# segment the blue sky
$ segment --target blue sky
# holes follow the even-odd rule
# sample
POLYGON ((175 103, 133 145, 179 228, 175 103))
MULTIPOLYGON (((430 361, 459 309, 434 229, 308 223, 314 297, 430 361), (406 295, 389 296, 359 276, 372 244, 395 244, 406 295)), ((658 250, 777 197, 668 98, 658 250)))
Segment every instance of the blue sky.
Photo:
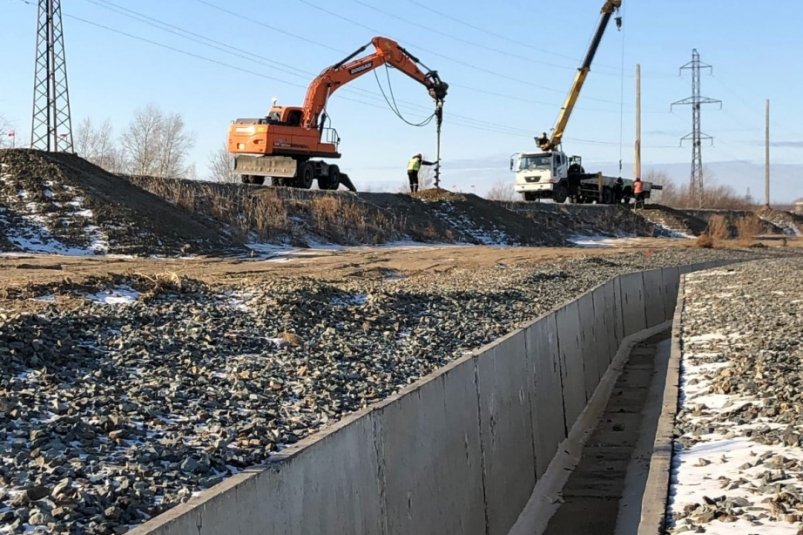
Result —
MULTIPOLYGON (((191 155, 203 177, 209 154, 223 143, 230 119, 263 115, 274 96, 287 105, 301 105, 307 85, 317 73, 379 34, 395 38, 452 86, 446 100, 442 152, 444 186, 481 193, 498 180, 513 180, 506 166, 510 153, 534 148, 532 136, 551 128, 599 18, 602 0, 567 0, 556 2, 453 0, 337 0, 229 1, 219 0, 62 0, 74 123, 87 116, 98 122, 108 118, 122 131, 136 109, 152 102, 169 112, 180 112, 197 141, 191 155), (208 47, 196 37, 181 38, 182 30, 216 41, 208 47), (167 33, 155 21, 171 25, 167 33)), ((803 196, 803 103, 799 97, 803 74, 795 65, 803 44, 798 25, 803 18, 803 3, 793 0, 774 0, 771 9, 752 8, 732 0, 624 1, 622 32, 610 24, 564 139, 565 151, 583 155, 587 168, 618 174, 620 158, 625 176, 631 176, 634 115, 634 73, 636 62, 643 66, 643 167, 667 170, 677 181, 687 182, 691 146, 679 147, 679 138, 691 131, 691 110, 686 106, 670 111, 670 104, 691 95, 690 72, 679 77, 679 67, 690 60, 693 47, 714 70, 703 76, 702 95, 723 100, 723 109, 709 105, 703 112, 703 131, 715 137, 715 144, 703 147, 703 160, 716 183, 731 183, 741 193, 749 187, 754 196, 763 196, 764 99, 772 99, 773 163, 779 165, 772 197, 779 202, 803 196)), ((414 128, 397 119, 383 100, 374 74, 368 74, 336 93, 329 102, 329 113, 342 139, 340 165, 362 189, 395 190, 404 183, 406 160, 417 151, 434 156, 435 127, 414 128)), ((0 114, 12 123, 24 141, 29 137, 35 35, 36 1, 1 0, 0 34, 5 38, 0 57, 0 114)), ((424 88, 396 71, 390 71, 391 84, 405 116, 414 123, 431 113, 432 103, 424 88)), ((384 69, 375 71, 387 92, 384 69)))

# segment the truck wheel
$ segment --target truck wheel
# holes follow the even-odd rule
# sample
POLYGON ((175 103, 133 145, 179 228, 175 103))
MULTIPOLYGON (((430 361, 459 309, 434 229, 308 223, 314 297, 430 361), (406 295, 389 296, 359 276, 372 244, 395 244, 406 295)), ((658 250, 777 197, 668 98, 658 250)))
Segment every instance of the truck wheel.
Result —
POLYGON ((329 174, 326 176, 318 176, 318 183, 320 190, 336 190, 340 183, 340 178, 341 174, 337 165, 330 165, 328 170, 329 174))
POLYGON ((275 187, 283 187, 288 185, 288 179, 283 177, 271 177, 271 185, 275 187))
POLYGON ((242 174, 244 175, 240 175, 241 183, 246 184, 251 184, 252 182, 252 175, 248 175, 242 174))
POLYGON ((298 168, 295 183, 296 187, 304 189, 311 189, 314 179, 314 166, 309 162, 303 162, 298 165, 298 168))
POLYGON ((553 194, 553 201, 559 204, 563 204, 566 200, 568 196, 568 190, 565 185, 561 184, 554 189, 553 194))
POLYGON ((532 202, 536 200, 536 198, 535 193, 531 192, 524 192, 523 195, 525 201, 532 202))
POLYGON ((614 204, 615 200, 615 196, 612 189, 607 187, 603 188, 602 195, 602 204, 614 204))
POLYGON ((264 185, 265 181, 265 177, 264 176, 260 176, 252 175, 251 178, 252 184, 260 185, 264 185))

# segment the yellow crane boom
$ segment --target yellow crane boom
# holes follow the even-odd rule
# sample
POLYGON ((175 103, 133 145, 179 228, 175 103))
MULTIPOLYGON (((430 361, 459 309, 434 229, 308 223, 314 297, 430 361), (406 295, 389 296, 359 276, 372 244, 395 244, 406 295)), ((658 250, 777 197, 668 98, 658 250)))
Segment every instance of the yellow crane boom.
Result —
MULTIPOLYGON (((590 67, 609 21, 614 12, 619 10, 622 4, 622 0, 606 0, 601 10, 601 18, 584 60, 575 77, 568 95, 562 107, 550 138, 545 132, 541 137, 536 138, 536 142, 543 151, 551 151, 556 149, 561 145, 562 137, 587 76, 590 71, 590 67)), ((621 27, 621 17, 616 17, 617 27, 621 27)))

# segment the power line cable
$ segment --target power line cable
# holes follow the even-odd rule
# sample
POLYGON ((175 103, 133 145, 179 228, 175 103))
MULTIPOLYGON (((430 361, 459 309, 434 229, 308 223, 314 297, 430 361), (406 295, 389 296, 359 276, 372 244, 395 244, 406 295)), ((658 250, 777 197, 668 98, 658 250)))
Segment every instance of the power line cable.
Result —
MULTIPOLYGON (((100 2, 96 0, 86 0, 89 2, 113 11, 121 15, 141 22, 196 43, 204 45, 234 56, 261 64, 271 65, 276 64, 282 67, 286 67, 292 71, 285 69, 284 72, 303 78, 308 78, 315 75, 309 71, 305 71, 280 62, 276 62, 262 56, 253 54, 248 51, 206 37, 174 25, 168 24, 143 14, 114 4, 110 2, 100 2), (231 48, 234 52, 227 49, 231 48)), ((397 101, 394 96, 395 109, 400 113, 398 102, 405 104, 408 108, 427 109, 422 105, 401 100, 397 101)), ((359 92, 370 98, 379 98, 378 94, 359 88, 343 88, 348 92, 359 92)), ((470 121, 481 126, 484 122, 476 119, 458 114, 450 114, 454 117, 470 121)), ((487 123, 487 126, 495 127, 494 123, 487 123)), ((386 102, 388 102, 387 97, 383 94, 386 102)), ((354 102, 363 102, 358 100, 354 102)))
MULTIPOLYGON (((189 57, 247 74, 270 80, 295 87, 306 88, 306 86, 245 68, 166 44, 81 17, 67 13, 63 16, 91 26, 135 40, 189 57)), ((530 137, 530 129, 481 121, 469 118, 458 117, 453 114, 449 115, 453 118, 451 123, 465 128, 514 137, 530 137)), ((344 96, 340 98, 378 109, 384 108, 371 102, 367 102, 357 99, 344 96)), ((575 139, 576 143, 605 144, 607 143, 590 140, 575 139)), ((34 5, 28 0, 18 0, 28 5, 34 5)))
MULTIPOLYGON (((457 83, 451 83, 452 87, 470 91, 538 105, 546 107, 554 107, 556 103, 549 103, 535 100, 514 95, 491 91, 485 89, 457 83)), ((194 0, 199 3, 253 24, 266 27, 273 30, 275 27, 233 11, 219 6, 206 0, 194 0)), ((304 37, 303 38, 291 32, 283 31, 282 33, 296 36, 303 40, 331 50, 335 50, 341 53, 348 53, 345 51, 332 47, 329 45, 304 37)), ((578 105, 577 110, 607 113, 619 113, 611 109, 591 108, 578 105)), ((529 86, 538 87, 550 92, 562 93, 562 91, 557 89, 534 85, 528 82, 521 81, 529 86)), ((315 8, 341 18, 338 14, 332 12, 311 4, 306 4, 315 8)), ((368 29, 375 33, 380 33, 377 29, 363 25, 361 26, 368 29)), ((596 99, 588 96, 587 100, 597 100, 606 103, 612 103, 603 99, 596 99)), ((471 68, 475 66, 463 62, 463 64, 471 68)), ((377 99, 379 96, 374 93, 369 93, 377 99)), ((365 91, 358 88, 350 88, 354 90, 365 91)), ((646 111, 646 113, 658 113, 655 111, 646 111)), ((350 20, 346 21, 357 24, 356 21, 350 20)), ((407 102, 401 100, 398 102, 407 102)))
MULTIPOLYGON (((532 81, 525 80, 496 71, 475 65, 465 61, 445 55, 417 44, 409 43, 417 49, 432 55, 437 56, 470 69, 489 74, 495 77, 515 82, 524 85, 564 95, 565 91, 554 88, 532 83, 532 81)), ((308 0, 296 0, 299 2, 321 12, 354 25, 378 34, 382 33, 379 29, 375 28, 331 10, 318 5, 308 0)), ((585 97, 586 100, 591 100, 611 104, 618 104, 617 102, 605 99, 590 97, 585 97)), ((204 2, 206 0, 195 0, 204 2)))
POLYGON ((547 62, 516 54, 500 49, 481 44, 470 40, 447 33, 443 31, 421 23, 420 21, 414 21, 402 16, 390 12, 384 9, 370 4, 362 0, 353 0, 351 1, 366 8, 420 29, 426 30, 455 41, 464 44, 477 48, 538 65, 542 65, 565 70, 575 70, 575 67, 561 64, 547 62))

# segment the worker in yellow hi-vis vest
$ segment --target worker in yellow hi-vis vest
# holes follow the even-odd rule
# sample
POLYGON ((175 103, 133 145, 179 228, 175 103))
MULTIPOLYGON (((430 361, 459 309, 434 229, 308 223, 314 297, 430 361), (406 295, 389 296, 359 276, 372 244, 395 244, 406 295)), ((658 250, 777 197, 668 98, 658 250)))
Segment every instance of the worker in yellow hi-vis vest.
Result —
POLYGON ((419 181, 418 177, 421 165, 434 165, 436 164, 422 159, 422 155, 419 153, 413 156, 409 161, 407 167, 408 178, 411 192, 413 193, 418 191, 419 181))

